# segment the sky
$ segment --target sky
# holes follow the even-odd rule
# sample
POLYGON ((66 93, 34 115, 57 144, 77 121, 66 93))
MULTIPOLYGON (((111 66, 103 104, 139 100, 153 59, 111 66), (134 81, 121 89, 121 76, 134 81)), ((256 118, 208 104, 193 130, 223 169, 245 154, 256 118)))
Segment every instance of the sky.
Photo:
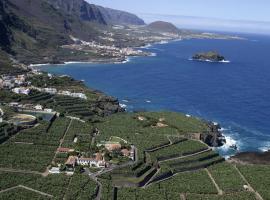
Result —
POLYGON ((214 30, 242 32, 270 33, 270 0, 87 0, 88 2, 103 6, 126 11, 136 14, 148 23, 158 20, 164 20, 169 21, 181 28, 200 29, 204 28, 205 29, 214 30))

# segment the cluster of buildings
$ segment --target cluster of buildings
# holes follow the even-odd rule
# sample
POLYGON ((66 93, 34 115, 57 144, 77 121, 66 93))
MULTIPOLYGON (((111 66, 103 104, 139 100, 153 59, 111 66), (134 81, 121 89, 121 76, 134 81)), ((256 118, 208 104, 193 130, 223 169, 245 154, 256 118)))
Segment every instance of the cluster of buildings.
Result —
MULTIPOLYGON (((67 162, 66 160, 65 165, 69 168, 74 168, 76 165, 81 166, 87 166, 100 168, 104 168, 106 167, 106 163, 102 154, 100 153, 96 153, 95 152, 94 157, 88 158, 76 156, 73 155, 68 157, 67 162)), ((75 151, 74 149, 60 147, 60 148, 57 149, 58 154, 59 153, 71 153, 75 151)))
POLYGON ((26 77, 25 75, 9 76, 2 75, 0 78, 0 89, 11 89, 22 86, 26 86, 30 84, 27 82, 26 81, 26 77))
POLYGON ((105 168, 106 166, 106 160, 105 162, 104 158, 101 153, 97 153, 91 158, 80 157, 74 156, 69 156, 69 157, 65 164, 68 167, 74 168, 76 166, 74 165, 83 166, 88 166, 98 168, 105 168))
POLYGON ((10 108, 11 107, 16 108, 20 111, 28 110, 33 111, 43 111, 48 113, 52 113, 54 112, 53 109, 48 108, 44 108, 42 105, 38 104, 21 104, 17 102, 13 102, 9 103, 10 108))
MULTIPOLYGON (((30 95, 28 94, 32 91, 30 90, 35 90, 55 95, 57 94, 60 95, 68 96, 77 98, 86 99, 87 99, 87 96, 83 93, 74 93, 69 91, 65 91, 61 90, 59 91, 55 88, 40 88, 32 86, 31 87, 31 82, 27 81, 26 80, 26 75, 22 74, 24 75, 11 76, 7 75, 2 75, 0 78, 0 89, 6 89, 10 90, 14 93, 19 94, 30 95)), ((49 77, 53 75, 49 74, 48 74, 49 77)), ((33 71, 31 72, 35 74, 36 73, 33 71)), ((39 73, 37 70, 36 72, 39 73)))
POLYGON ((117 151, 121 152, 121 153, 123 156, 128 158, 132 160, 135 160, 135 148, 132 144, 128 149, 125 144, 123 147, 120 142, 105 141, 107 142, 102 142, 96 145, 99 147, 104 146, 105 149, 110 152, 117 151))
POLYGON ((13 92, 17 94, 19 94, 30 95, 28 94, 32 91, 30 90, 36 90, 40 92, 43 92, 55 95, 61 95, 68 96, 76 98, 87 99, 87 96, 83 93, 73 93, 69 91, 65 91, 61 90, 59 91, 55 88, 40 88, 32 86, 28 87, 16 87, 11 90, 13 92))
MULTIPOLYGON (((90 157, 82 156, 81 152, 75 152, 75 150, 70 148, 61 147, 57 149, 57 154, 65 154, 69 155, 67 159, 63 164, 65 165, 65 173, 71 173, 71 175, 74 171, 75 166, 89 167, 96 168, 107 168, 111 166, 110 160, 106 159, 105 161, 106 153, 106 152, 110 152, 111 153, 115 151, 119 152, 121 157, 125 157, 131 159, 131 160, 135 160, 135 148, 132 144, 129 148, 127 144, 123 146, 119 142, 115 142, 107 141, 108 142, 103 142, 97 145, 98 148, 99 146, 99 151, 95 153, 90 157)), ((60 173, 60 169, 59 167, 55 167, 49 170, 50 173, 60 173)), ((62 165, 58 163, 58 166, 62 165)))
MULTIPOLYGON (((97 53, 102 56, 118 57, 135 56, 144 56, 148 55, 148 54, 140 50, 136 50, 132 48, 120 48, 116 47, 113 45, 109 46, 107 45, 103 45, 95 41, 89 42, 84 41, 74 37, 70 36, 71 38, 74 42, 74 44, 68 45, 64 45, 61 47, 76 50, 81 50, 90 51, 96 53, 97 53)), ((114 39, 112 38, 106 37, 108 38, 102 38, 110 41, 114 41, 114 39)))
POLYGON ((38 90, 36 91, 43 92, 55 95, 60 95, 69 96, 71 97, 85 99, 86 101, 87 97, 84 93, 73 93, 69 91, 59 90, 59 91, 55 88, 43 88, 33 87, 32 85, 31 89, 38 90))

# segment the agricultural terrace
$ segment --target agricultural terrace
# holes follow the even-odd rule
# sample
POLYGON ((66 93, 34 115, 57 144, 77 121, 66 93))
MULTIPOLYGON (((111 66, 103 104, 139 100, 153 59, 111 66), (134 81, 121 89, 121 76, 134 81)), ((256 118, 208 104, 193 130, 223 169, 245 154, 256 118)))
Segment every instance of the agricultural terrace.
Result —
POLYGON ((4 172, 0 172, 1 178, 0 180, 0 199, 55 199, 59 200, 64 198, 70 200, 80 200, 95 199, 97 190, 97 186, 95 182, 90 179, 87 175, 83 175, 77 174, 71 177, 64 175, 49 175, 45 177, 38 175, 30 174, 26 173, 4 172), (1 191, 7 190, 7 192, 1 192, 1 191))
POLYGON ((24 170, 42 172, 44 172, 46 168, 51 162, 57 148, 60 140, 63 136, 69 124, 70 119, 64 118, 58 118, 53 122, 48 131, 49 123, 43 121, 38 125, 32 128, 21 131, 13 137, 6 142, 0 145, 0 149, 1 153, 0 158, 0 168, 6 168, 24 170))
POLYGON ((237 167, 242 174, 253 188, 255 190, 259 193, 264 200, 270 200, 270 166, 266 166, 254 165, 239 165, 237 167))
MULTIPOLYGON (((123 200, 127 199, 136 200, 177 200, 181 199, 192 200, 269 200, 270 170, 269 166, 243 165, 234 165, 227 162, 204 143, 189 138, 189 133, 208 132, 208 126, 198 119, 172 113, 161 113, 136 113, 116 114, 109 117, 99 119, 94 122, 84 122, 63 117, 56 118, 53 122, 39 121, 36 126, 28 129, 22 130, 15 134, 11 134, 9 138, 0 144, 0 199, 55 199, 86 200, 91 199, 114 200, 123 200), (58 147, 71 148, 90 155, 98 149, 97 145, 103 141, 107 141, 134 144, 137 152, 135 161, 130 161, 113 165, 107 168, 89 175, 86 170, 83 174, 79 168, 75 167, 75 173, 71 176, 60 174, 49 175, 44 173, 54 160, 61 164, 66 160, 68 155, 55 153, 58 147)), ((0 130, 6 129, 10 126, 2 122, 0 130)))
POLYGON ((185 116, 172 113, 171 117, 169 113, 165 113, 137 113, 133 114, 129 113, 121 114, 116 114, 106 118, 102 119, 101 122, 94 124, 97 126, 101 133, 97 138, 100 141, 104 141, 108 140, 112 136, 116 136, 122 138, 127 141, 133 144, 137 147, 139 151, 138 155, 139 159, 143 159, 143 150, 155 148, 170 143, 169 136, 173 136, 182 137, 186 134, 200 131, 203 132, 208 130, 207 126, 203 124, 203 122, 199 120, 194 118, 188 118, 185 116), (161 123, 168 125, 164 127, 158 127, 156 126, 160 118, 162 118, 165 120, 161 123), (137 119, 142 115, 146 120, 141 120, 137 119), (191 120, 191 122, 187 124, 185 122, 191 120), (166 120, 169 122, 171 123, 167 123, 166 120), (170 121, 172 118, 172 122, 170 121))

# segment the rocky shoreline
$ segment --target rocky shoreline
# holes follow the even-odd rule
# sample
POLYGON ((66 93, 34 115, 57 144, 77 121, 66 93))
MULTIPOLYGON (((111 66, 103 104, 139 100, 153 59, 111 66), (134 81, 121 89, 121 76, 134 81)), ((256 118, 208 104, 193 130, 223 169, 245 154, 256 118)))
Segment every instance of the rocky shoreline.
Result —
POLYGON ((270 163, 270 151, 266 151, 268 152, 245 152, 239 153, 229 159, 230 162, 234 163, 251 164, 258 164, 269 165, 270 163))
POLYGON ((219 130, 221 129, 220 125, 213 122, 204 122, 207 124, 209 131, 201 134, 200 139, 205 143, 212 147, 219 147, 223 146, 226 142, 226 140, 221 131, 219 130))

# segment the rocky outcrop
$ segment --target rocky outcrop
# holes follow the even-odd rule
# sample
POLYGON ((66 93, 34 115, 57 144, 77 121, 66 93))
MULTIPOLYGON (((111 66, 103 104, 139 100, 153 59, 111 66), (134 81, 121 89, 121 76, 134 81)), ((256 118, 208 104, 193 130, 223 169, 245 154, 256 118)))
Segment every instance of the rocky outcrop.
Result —
POLYGON ((194 55, 193 55, 192 59, 194 60, 205 61, 218 62, 225 61, 225 57, 221 55, 216 52, 212 51, 203 53, 198 53, 194 55))
POLYGON ((110 96, 102 95, 98 98, 98 99, 95 104, 94 112, 95 112, 100 116, 107 116, 116 113, 120 112, 124 112, 125 111, 124 109, 120 107, 118 99, 115 98, 110 96))
POLYGON ((200 139, 207 144, 212 147, 218 147, 223 146, 226 142, 225 138, 224 137, 220 131, 219 131, 221 127, 219 126, 221 125, 217 124, 211 122, 207 122, 208 127, 209 131, 201 134, 200 139))

